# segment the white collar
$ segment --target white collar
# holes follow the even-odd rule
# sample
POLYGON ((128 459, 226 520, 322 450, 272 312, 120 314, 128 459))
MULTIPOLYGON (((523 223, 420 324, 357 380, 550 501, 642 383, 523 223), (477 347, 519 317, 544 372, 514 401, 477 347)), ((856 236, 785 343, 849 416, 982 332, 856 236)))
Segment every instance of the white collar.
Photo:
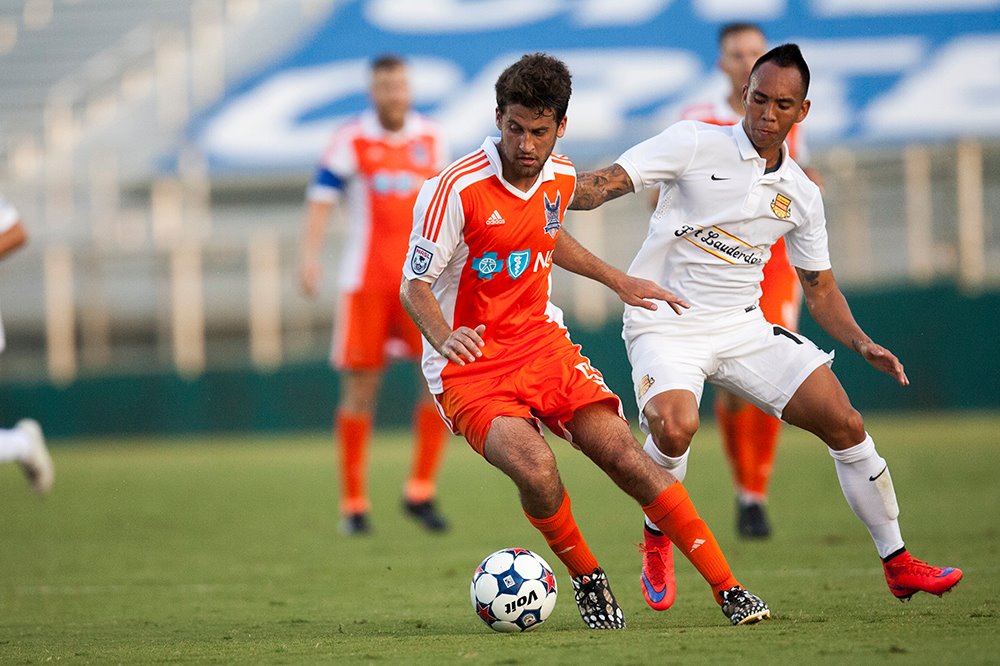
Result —
MULTIPOLYGON (((757 159, 764 163, 763 169, 766 169, 766 161, 760 155, 754 146, 746 133, 742 120, 733 126, 733 134, 739 148, 742 159, 747 160, 757 159)), ((787 145, 783 142, 781 149, 781 161, 778 169, 766 175, 780 178, 784 174, 789 160, 788 156, 787 145)))

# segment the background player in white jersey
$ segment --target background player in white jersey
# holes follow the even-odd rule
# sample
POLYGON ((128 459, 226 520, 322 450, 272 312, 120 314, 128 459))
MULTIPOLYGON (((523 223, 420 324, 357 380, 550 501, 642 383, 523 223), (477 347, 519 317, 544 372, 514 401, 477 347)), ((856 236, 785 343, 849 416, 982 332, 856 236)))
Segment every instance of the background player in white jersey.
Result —
MULTIPOLYGON (((715 413, 725 451, 732 471, 737 494, 737 534, 747 538, 766 538, 772 533, 766 510, 769 485, 781 426, 781 421, 729 391, 716 387, 715 413)), ((684 104, 678 118, 720 125, 734 125, 742 120, 744 113, 743 91, 754 64, 767 50, 766 35, 757 24, 743 22, 726 24, 720 28, 718 40, 718 64, 723 85, 711 88, 709 96, 684 104)), ((802 295, 795 271, 790 264, 783 239, 771 247, 770 257, 764 268, 759 306, 766 320, 792 331, 797 331, 802 295)), ((788 154, 814 182, 821 185, 819 173, 808 167, 808 156, 801 124, 794 124, 785 139, 788 154)))
MULTIPOLYGON (((413 111, 405 61, 395 56, 381 56, 372 62, 371 99, 374 107, 337 128, 308 191, 300 280, 303 294, 315 296, 321 275, 321 252, 327 222, 337 201, 346 200, 349 228, 340 264, 338 310, 335 320, 331 363, 341 372, 340 398, 334 422, 340 457, 342 531, 350 535, 368 534, 370 502, 367 490, 367 457, 373 425, 376 398, 387 355, 417 359, 420 353, 420 335, 399 304, 398 286, 411 224, 413 203, 422 183, 448 162, 441 131, 433 121, 413 111)), ((413 419, 415 442, 412 467, 404 489, 403 510, 430 531, 442 531, 448 526, 436 507, 436 478, 446 442, 446 433, 429 395, 421 385, 413 419)))
MULTIPOLYGON (((31 419, 21 419, 13 429, 0 429, 0 463, 9 462, 16 462, 20 464, 29 482, 37 494, 44 495, 50 491, 54 480, 54 467, 39 424, 31 419)), ((27 242, 27 233, 21 221, 18 211, 2 197, 0 197, 0 258, 4 258, 27 242)), ((0 353, 5 347, 5 338, 2 323, 0 321, 0 353)))
MULTIPOLYGON (((654 280, 692 305, 681 317, 661 308, 657 312, 626 306, 624 332, 649 456, 679 479, 685 478, 690 442, 699 424, 698 404, 706 381, 734 392, 785 421, 816 434, 829 448, 845 498, 872 536, 892 595, 905 600, 921 590, 939 595, 953 588, 963 576, 960 569, 934 567, 909 556, 900 533, 896 496, 886 464, 830 367, 832 358, 803 337, 764 320, 757 306, 762 265, 767 261, 770 247, 783 235, 802 285, 810 315, 834 338, 904 386, 909 383, 901 363, 889 350, 874 342, 855 321, 831 270, 821 192, 785 152, 784 141, 793 124, 803 121, 809 110, 809 70, 797 45, 785 43, 758 59, 743 93, 746 113, 742 122, 729 128, 685 120, 628 150, 611 166, 579 177, 572 208, 590 209, 626 193, 660 185, 660 201, 650 220, 650 230, 628 273, 654 280)), ((669 605, 656 602, 660 590, 673 586, 672 559, 646 557, 643 562, 643 591, 650 605, 661 610, 669 605)))

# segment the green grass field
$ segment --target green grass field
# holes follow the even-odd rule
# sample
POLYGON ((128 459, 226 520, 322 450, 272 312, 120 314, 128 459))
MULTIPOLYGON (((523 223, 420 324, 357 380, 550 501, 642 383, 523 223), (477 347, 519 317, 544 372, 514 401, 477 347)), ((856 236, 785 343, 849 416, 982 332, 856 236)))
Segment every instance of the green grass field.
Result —
POLYGON ((444 537, 426 534, 401 516, 398 498, 410 455, 406 433, 380 433, 372 451, 375 536, 351 540, 337 534, 334 460, 328 434, 55 442, 57 477, 54 493, 43 501, 31 496, 15 465, 0 467, 0 663, 494 663, 498 664, 791 663, 997 663, 1000 652, 1000 414, 969 415, 869 416, 868 426, 891 469, 902 509, 901 522, 909 547, 920 558, 964 568, 964 583, 942 599, 923 594, 902 605, 888 593, 871 540, 842 498, 831 460, 818 440, 786 429, 773 480, 771 506, 775 535, 767 542, 746 543, 734 538, 732 493, 714 428, 707 426, 696 438, 686 485, 741 581, 769 602, 774 619, 741 629, 729 626, 692 566, 678 558, 678 599, 670 612, 656 613, 646 607, 638 586, 641 519, 638 509, 579 454, 557 439, 555 445, 580 526, 608 574, 630 625, 625 632, 591 632, 579 620, 566 572, 521 514, 510 482, 475 456, 458 437, 452 440, 441 481, 441 504, 454 526, 444 537), (497 548, 514 545, 535 549, 555 565, 561 596, 547 624, 526 635, 495 635, 470 610, 468 583, 478 561, 497 548))

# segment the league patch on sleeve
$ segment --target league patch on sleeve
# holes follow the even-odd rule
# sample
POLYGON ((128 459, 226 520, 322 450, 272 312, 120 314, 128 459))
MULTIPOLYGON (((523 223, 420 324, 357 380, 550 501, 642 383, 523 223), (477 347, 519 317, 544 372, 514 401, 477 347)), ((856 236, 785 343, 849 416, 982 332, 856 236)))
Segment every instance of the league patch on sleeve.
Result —
POLYGON ((412 253, 410 261, 410 266, 413 272, 417 275, 422 275, 426 273, 430 266, 433 255, 433 252, 427 250, 419 246, 415 246, 412 253))

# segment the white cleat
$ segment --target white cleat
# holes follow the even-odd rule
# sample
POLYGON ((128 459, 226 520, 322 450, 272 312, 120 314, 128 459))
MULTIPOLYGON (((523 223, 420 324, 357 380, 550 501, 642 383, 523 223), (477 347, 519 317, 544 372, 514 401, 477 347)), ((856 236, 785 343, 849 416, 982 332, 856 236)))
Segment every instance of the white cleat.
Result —
POLYGON ((19 430, 27 436, 31 443, 31 450, 27 458, 20 463, 25 474, 34 491, 38 494, 44 496, 50 491, 54 481, 54 466, 50 455, 46 446, 44 436, 40 426, 34 419, 22 419, 16 424, 15 429, 19 430))

